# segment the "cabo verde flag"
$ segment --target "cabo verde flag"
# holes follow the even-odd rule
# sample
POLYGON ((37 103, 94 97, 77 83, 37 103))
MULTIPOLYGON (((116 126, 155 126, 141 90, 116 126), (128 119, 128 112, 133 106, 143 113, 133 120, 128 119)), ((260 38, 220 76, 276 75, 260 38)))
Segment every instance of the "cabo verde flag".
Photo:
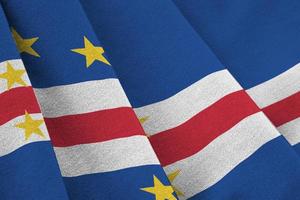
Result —
POLYGON ((300 4, 297 0, 288 2, 280 0, 273 4, 267 1, 263 1, 259 3, 247 0, 242 2, 238 1, 219 3, 216 1, 204 1, 200 2, 192 0, 185 1, 175 0, 183 14, 197 32, 204 37, 208 44, 212 46, 214 51, 224 64, 228 65, 228 70, 232 73, 259 107, 272 122, 276 126, 278 130, 296 150, 300 155, 300 147, 298 144, 300 140, 300 76, 299 35, 300 31, 298 25, 300 18, 297 12, 293 12, 300 8, 300 4), (240 19, 234 21, 231 18, 240 19), (210 23, 212 19, 215 23, 210 23), (266 12, 257 12, 258 10, 266 12), (267 16, 265 13, 271 13, 267 16), (246 13, 254 13, 249 15, 246 13), (205 25, 206 29, 202 29, 205 25))
MULTIPOLYGON (((12 35, 24 63, 33 86, 28 89, 21 80, 28 81, 27 75, 19 78, 20 69, 22 61, 12 57, 6 58, 1 65, 1 72, 7 69, 7 73, 14 73, 13 78, 18 88, 9 91, 11 95, 15 94, 15 103, 28 101, 25 106, 23 102, 8 110, 7 105, 1 104, 2 113, 8 118, 12 112, 19 112, 22 107, 21 117, 17 118, 1 127, 1 139, 9 136, 8 144, 17 146, 14 142, 15 138, 34 140, 31 146, 23 144, 25 150, 29 148, 37 148, 36 152, 41 158, 32 157, 32 162, 40 162, 40 166, 25 167, 33 174, 39 173, 42 178, 36 177, 39 182, 32 178, 19 176, 27 185, 19 185, 23 188, 18 188, 18 181, 5 172, 15 173, 14 165, 9 163, 7 159, 20 163, 27 162, 23 156, 16 156, 12 153, 0 158, 2 163, 0 181, 1 185, 0 191, 5 195, 5 199, 53 199, 76 199, 80 200, 95 199, 166 199, 176 200, 176 195, 151 146, 116 76, 105 50, 96 36, 79 2, 75 1, 43 1, 35 0, 31 1, 8 2, 3 5, 8 20, 12 35), (35 140, 47 140, 46 131, 50 134, 52 148, 49 143, 44 144, 45 151, 35 140), (41 107, 42 114, 36 114, 38 110, 38 105, 32 108, 30 100, 35 100, 32 88, 41 107), (57 182, 58 188, 54 188, 53 183, 49 183, 47 176, 57 182), (23 126, 28 128, 28 133, 21 135, 23 126), (6 128, 17 124, 13 130, 6 128), (11 66, 15 66, 15 72, 11 72, 11 66), (38 188, 30 183, 41 184, 38 188), (6 182, 10 183, 11 187, 5 186, 6 182), (43 115, 44 121, 38 120, 43 115), (43 152, 50 154, 43 157, 43 152), (23 123, 24 118, 29 125, 23 123), (25 189, 32 186, 31 190, 25 189), (43 175, 39 168, 43 169, 43 175), (60 189, 62 194, 58 195, 60 189)), ((11 103, 9 99, 2 95, 0 100, 7 104, 11 103)), ((17 149, 20 145, 8 151, 17 149)), ((26 170, 21 171, 26 175, 26 170)))
MULTIPOLYGON (((179 199, 191 199, 195 200, 218 199, 296 199, 300 197, 298 187, 300 171, 299 166, 299 157, 291 146, 275 127, 274 121, 265 110, 261 111, 261 106, 242 83, 239 77, 235 77, 230 67, 219 60, 219 55, 215 54, 212 49, 184 16, 179 8, 171 1, 130 1, 82 0, 82 4, 96 33, 107 48, 107 52, 136 114, 142 121, 142 125, 157 155, 177 194, 179 199)), ((205 12, 199 12, 196 1, 178 1, 191 7, 186 8, 186 14, 193 10, 197 16, 205 12)), ((201 17, 208 22, 204 28, 214 23, 207 18, 201 17)), ((214 14, 207 7, 201 6, 207 13, 214 14)), ((216 32, 220 34, 227 34, 224 30, 216 32)), ((242 54, 242 50, 234 49, 242 54)))
POLYGON ((250 1, 142 0, 51 0, 0 0, 0 199, 7 200, 218 200, 291 200, 300 199, 300 161, 298 144, 300 140, 299 100, 300 82, 298 38, 300 15, 296 12, 300 4, 295 0, 290 4, 280 0, 271 4, 266 1, 250 1))

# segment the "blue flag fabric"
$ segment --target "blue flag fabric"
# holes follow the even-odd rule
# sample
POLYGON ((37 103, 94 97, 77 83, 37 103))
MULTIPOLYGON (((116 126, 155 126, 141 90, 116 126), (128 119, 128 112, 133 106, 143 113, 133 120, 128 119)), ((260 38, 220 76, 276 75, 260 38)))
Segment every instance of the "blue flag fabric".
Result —
POLYGON ((43 122, 43 118, 29 81, 28 77, 13 40, 5 17, 2 8, 0 10, 0 25, 1 29, 0 34, 1 41, 0 60, 0 146, 0 199, 48 199, 68 199, 55 156, 46 128, 43 122), (36 123, 40 126, 35 130, 39 135, 39 137, 31 136, 32 134, 28 125, 30 122, 34 126, 36 123), (13 91, 12 87, 16 85, 10 81, 18 83, 18 87, 13 91), (18 79, 19 74, 23 77, 18 79))
POLYGON ((300 2, 279 0, 273 3, 266 1, 255 2, 247 0, 245 1, 228 1, 222 2, 214 1, 174 0, 183 14, 193 27, 204 39, 211 47, 215 53, 222 62, 235 77, 278 129, 295 149, 300 155, 300 147, 298 144, 300 141, 300 120, 299 116, 300 106, 300 82, 299 78, 300 72, 300 67, 299 65, 300 57, 298 53, 300 49, 299 45, 300 41, 298 36, 300 32, 298 24, 300 17, 296 11, 300 8, 300 2))
POLYGON ((149 0, 139 1, 80 0, 51 1, 29 0, 0 0, 0 183, 0 199, 7 200, 152 200, 220 200, 242 199, 247 200, 291 200, 300 199, 299 183, 300 179, 300 73, 298 38, 300 16, 297 12, 300 3, 296 1, 287 2, 279 0, 271 4, 267 1, 243 1, 149 0))

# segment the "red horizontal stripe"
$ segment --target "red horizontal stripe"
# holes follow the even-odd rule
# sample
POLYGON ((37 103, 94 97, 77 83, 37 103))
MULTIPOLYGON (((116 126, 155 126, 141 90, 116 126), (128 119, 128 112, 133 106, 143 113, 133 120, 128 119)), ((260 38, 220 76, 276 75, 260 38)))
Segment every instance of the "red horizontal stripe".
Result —
POLYGON ((259 111, 259 109, 256 105, 246 93, 244 90, 235 92, 228 95, 216 102, 196 115, 186 122, 179 126, 159 133, 150 137, 151 143, 162 165, 165 166, 190 156, 198 152, 220 135, 232 127, 244 118, 259 111))
POLYGON ((39 113, 41 112, 32 88, 32 87, 28 86, 30 87, 20 87, 11 89, 0 94, 0 125, 4 124, 12 119, 21 115, 24 115, 26 109, 29 113, 39 113))
POLYGON ((299 117, 300 115, 300 92, 299 92, 280 101, 263 108, 263 112, 268 116, 275 126, 279 126, 290 121, 299 117))
POLYGON ((133 111, 132 108, 126 107, 121 107, 123 108, 118 108, 98 111, 89 113, 65 116, 53 118, 45 118, 45 120, 53 145, 57 147, 63 147, 70 146, 78 144, 82 144, 100 142, 118 138, 131 136, 136 135, 144 135, 144 132, 133 111))

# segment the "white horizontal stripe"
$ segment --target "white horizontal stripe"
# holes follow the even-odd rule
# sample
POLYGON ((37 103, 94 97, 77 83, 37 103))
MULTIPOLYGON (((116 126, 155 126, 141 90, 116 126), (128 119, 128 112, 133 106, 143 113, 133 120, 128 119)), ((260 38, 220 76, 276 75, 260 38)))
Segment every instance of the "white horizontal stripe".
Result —
POLYGON ((297 118, 282 125, 278 127, 277 128, 280 133, 286 138, 291 145, 294 145, 300 142, 300 118, 297 118))
POLYGON ((260 108, 264 108, 265 107, 281 100, 295 93, 300 91, 300 63, 279 75, 265 82, 258 85, 247 90, 247 93, 253 98, 256 103, 260 108))
POLYGON ((148 135, 153 135, 157 133, 177 126, 183 123, 191 118, 202 110, 214 103, 218 100, 227 95, 231 93, 242 89, 241 87, 227 70, 222 70, 211 74, 207 76, 188 87, 171 97, 162 101, 142 107, 133 109, 139 118, 150 116, 142 125, 144 129, 148 135))
MULTIPOLYGON (((15 59, 13 60, 8 60, 0 63, 0 74, 2 74, 6 72, 7 70, 7 62, 9 62, 14 69, 17 70, 25 70, 24 64, 23 63, 21 59, 15 59)), ((0 93, 2 93, 8 90, 7 85, 7 80, 2 78, 0 78, 0 93)), ((31 86, 31 85, 30 81, 26 72, 22 75, 22 79, 26 84, 26 86, 31 86)), ((12 88, 23 87, 23 86, 16 83, 15 83, 12 88)))
POLYGON ((117 170, 132 167, 138 166, 156 164, 160 164, 146 136, 131 136, 131 137, 115 139, 108 141, 96 143, 86 144, 77 145, 69 147, 56 147, 54 148, 63 177, 70 177, 88 174, 105 172, 117 170))
MULTIPOLYGON (((30 143, 40 141, 45 141, 49 140, 49 138, 48 133, 44 122, 40 127, 39 127, 44 135, 46 137, 42 137, 38 135, 33 133, 26 141, 25 138, 25 130, 20 128, 15 127, 16 124, 24 122, 24 116, 20 116, 15 118, 0 126, 0 156, 6 155, 23 146, 30 143)), ((42 115, 40 113, 38 114, 30 114, 30 115, 34 120, 41 119, 42 119, 42 115)))
POLYGON ((86 113, 100 110, 121 107, 130 107, 130 104, 120 84, 118 79, 105 79, 103 80, 88 81, 74 84, 51 87, 52 88, 34 89, 34 90, 41 106, 42 112, 45 117, 49 118, 67 115, 86 113))
POLYGON ((167 174, 177 170, 181 171, 172 184, 177 188, 179 188, 185 195, 179 199, 186 199, 210 187, 219 181, 236 166, 251 155, 259 148, 267 142, 280 135, 279 134, 275 127, 268 120, 263 113, 259 112, 246 118, 217 138, 199 152, 190 157, 172 164, 164 168, 167 174))

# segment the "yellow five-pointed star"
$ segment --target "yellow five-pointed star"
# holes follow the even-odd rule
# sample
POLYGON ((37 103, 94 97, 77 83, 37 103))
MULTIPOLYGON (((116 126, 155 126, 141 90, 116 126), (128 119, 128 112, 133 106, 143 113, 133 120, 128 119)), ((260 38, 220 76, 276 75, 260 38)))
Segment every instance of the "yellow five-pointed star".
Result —
POLYGON ((148 192, 155 195, 155 199, 158 200, 176 200, 176 198, 173 194, 174 190, 173 190, 172 186, 167 186, 163 185, 159 179, 154 175, 153 177, 154 179, 154 186, 152 187, 141 188, 142 191, 148 192))
POLYGON ((72 51, 80 54, 85 56, 86 58, 86 66, 87 68, 96 60, 100 61, 108 65, 110 65, 110 64, 104 56, 103 57, 104 50, 102 47, 94 46, 84 35, 84 48, 72 49, 70 50, 72 51))
MULTIPOLYGON (((143 125, 149 118, 149 116, 145 116, 145 117, 138 118, 138 119, 141 125, 142 124, 143 125)), ((149 135, 146 133, 145 133, 148 138, 151 136, 149 135)))
MULTIPOLYGON (((173 183, 173 182, 180 172, 180 170, 177 170, 167 175, 169 180, 170 180, 171 184, 173 183)), ((177 195, 178 196, 184 196, 183 191, 182 193, 179 189, 178 191, 178 188, 174 187, 174 186, 173 184, 173 188, 175 192, 177 195)))
POLYGON ((42 119, 38 120, 34 120, 28 113, 29 112, 25 111, 25 121, 17 124, 16 123, 15 127, 24 129, 25 131, 25 140, 29 139, 30 136, 35 133, 36 134, 42 137, 45 137, 40 128, 39 128, 43 123, 44 121, 42 119))
POLYGON ((40 56, 32 47, 32 45, 40 38, 36 37, 28 39, 24 39, 18 34, 16 30, 12 28, 12 34, 15 41, 18 49, 20 53, 22 53, 24 52, 37 57, 41 57, 40 56))
POLYGON ((15 83, 19 84, 23 86, 26 86, 26 84, 22 78, 22 77, 25 72, 25 70, 15 70, 12 65, 8 62, 7 61, 6 69, 7 67, 7 71, 1 74, 0 73, 0 78, 6 79, 7 83, 7 88, 8 90, 12 88, 15 83))
POLYGON ((149 118, 149 116, 145 116, 147 117, 143 117, 139 118, 139 122, 142 124, 144 124, 149 118))

